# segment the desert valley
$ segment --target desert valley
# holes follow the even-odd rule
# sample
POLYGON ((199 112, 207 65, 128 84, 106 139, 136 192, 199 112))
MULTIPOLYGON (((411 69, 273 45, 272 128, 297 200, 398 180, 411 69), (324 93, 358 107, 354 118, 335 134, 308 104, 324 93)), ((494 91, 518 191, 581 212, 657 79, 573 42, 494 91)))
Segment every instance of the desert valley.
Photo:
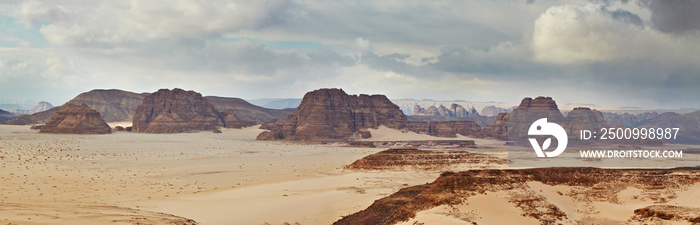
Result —
POLYGON ((139 94, 120 90, 95 90, 81 94, 64 105, 9 120, 0 125, 0 177, 3 181, 0 217, 4 224, 389 224, 700 224, 700 171, 697 167, 699 113, 616 113, 575 106, 563 116, 553 98, 526 98, 516 107, 483 117, 473 108, 467 110, 461 105, 422 108, 416 104, 413 111, 423 115, 405 115, 401 108, 383 95, 350 95, 339 89, 319 89, 307 93, 296 109, 269 109, 253 105, 241 99, 207 96, 180 89, 161 89, 156 92, 139 94), (685 149, 684 158, 647 164, 641 160, 620 169, 600 164, 594 167, 565 167, 580 161, 572 154, 563 154, 562 167, 540 167, 541 161, 530 161, 530 167, 509 167, 509 162, 517 157, 509 148, 507 123, 516 124, 528 112, 554 111, 567 131, 614 126, 680 126, 684 131, 679 139, 656 142, 614 142, 609 145, 648 148, 685 149))

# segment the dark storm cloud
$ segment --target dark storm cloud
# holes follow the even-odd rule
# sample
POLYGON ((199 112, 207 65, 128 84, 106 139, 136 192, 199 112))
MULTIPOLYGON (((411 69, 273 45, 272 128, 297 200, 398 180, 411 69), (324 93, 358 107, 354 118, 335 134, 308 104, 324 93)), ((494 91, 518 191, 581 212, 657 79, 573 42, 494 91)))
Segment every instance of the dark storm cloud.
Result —
POLYGON ((623 21, 627 23, 632 24, 639 26, 643 26, 643 22, 641 18, 637 15, 628 11, 620 9, 613 11, 608 11, 613 19, 623 21))
POLYGON ((694 0, 643 0, 640 4, 647 6, 651 12, 651 21, 657 30, 668 33, 677 34, 697 33, 700 29, 700 1, 694 0))

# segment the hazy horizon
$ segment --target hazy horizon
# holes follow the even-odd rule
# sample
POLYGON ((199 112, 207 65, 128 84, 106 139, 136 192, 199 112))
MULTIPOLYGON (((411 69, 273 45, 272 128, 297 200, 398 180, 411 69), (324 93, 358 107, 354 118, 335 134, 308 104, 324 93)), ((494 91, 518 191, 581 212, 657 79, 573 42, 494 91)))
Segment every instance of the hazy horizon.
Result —
POLYGON ((118 89, 140 93, 178 87, 210 95, 248 99, 267 98, 300 98, 308 91, 331 87, 343 88, 349 94, 383 94, 392 99, 453 99, 478 102, 518 102, 525 97, 551 96, 559 103, 595 104, 600 106, 660 109, 700 108, 700 54, 700 16, 694 12, 700 9, 698 1, 527 0, 517 1, 366 1, 346 2, 324 1, 161 1, 29 1, 9 0, 0 4, 0 103, 34 104, 44 100, 58 106, 81 93, 94 89, 118 89))

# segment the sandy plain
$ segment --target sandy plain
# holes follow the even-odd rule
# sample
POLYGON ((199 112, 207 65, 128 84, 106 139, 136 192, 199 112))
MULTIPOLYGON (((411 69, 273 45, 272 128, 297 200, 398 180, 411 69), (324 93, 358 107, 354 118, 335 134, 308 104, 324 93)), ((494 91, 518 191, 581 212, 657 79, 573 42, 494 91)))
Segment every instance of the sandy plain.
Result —
MULTIPOLYGON (((436 179, 442 171, 355 171, 342 168, 358 159, 386 149, 382 148, 357 148, 328 145, 257 141, 253 140, 262 131, 254 127, 239 129, 222 129, 223 133, 145 134, 122 132, 106 135, 70 135, 40 134, 26 126, 0 125, 0 218, 0 224, 191 224, 195 222, 199 224, 329 224, 345 216, 366 208, 376 200, 389 195, 404 187, 428 183, 436 179)), ((519 224, 538 223, 530 218, 524 217, 507 201, 513 193, 503 192, 471 197, 468 204, 460 206, 443 206, 417 213, 417 217, 403 224, 469 224, 476 220, 480 224, 501 224, 505 221, 519 224), (503 209, 513 211, 504 217, 503 209)), ((575 213, 582 210, 582 205, 555 194, 556 190, 569 187, 553 187, 538 183, 530 183, 531 189, 559 202, 563 211, 572 212, 569 222, 587 220, 575 213)), ((373 140, 418 140, 445 139, 381 128, 372 131, 373 140)), ((505 158, 507 154, 505 142, 476 139, 479 148, 468 150, 505 158)), ((677 194, 676 203, 698 207, 699 185, 677 194)), ((635 205, 622 207, 601 203, 584 205, 599 210, 610 209, 622 218, 629 218, 635 205)), ((491 168, 505 168, 507 165, 462 165, 449 170, 461 170, 491 168)), ((633 189, 619 195, 634 195, 633 189)), ((453 139, 474 139, 461 136, 453 139)))
MULTIPOLYGON (((386 149, 374 148, 355 148, 313 144, 255 141, 255 136, 262 131, 254 127, 239 129, 224 129, 220 135, 209 132, 177 134, 142 134, 122 132, 106 135, 72 135, 40 134, 26 126, 0 125, 0 179, 4 183, 0 188, 0 224, 53 224, 138 223, 167 224, 171 222, 187 222, 186 218, 201 224, 329 224, 344 216, 366 208, 375 200, 395 192, 402 187, 430 182, 439 176, 439 171, 350 171, 342 168, 362 157, 386 149)), ((433 138, 429 136, 400 132, 382 128, 373 132, 378 136, 373 140, 396 139, 412 140, 433 138)), ((114 126, 127 124, 110 124, 114 126)))

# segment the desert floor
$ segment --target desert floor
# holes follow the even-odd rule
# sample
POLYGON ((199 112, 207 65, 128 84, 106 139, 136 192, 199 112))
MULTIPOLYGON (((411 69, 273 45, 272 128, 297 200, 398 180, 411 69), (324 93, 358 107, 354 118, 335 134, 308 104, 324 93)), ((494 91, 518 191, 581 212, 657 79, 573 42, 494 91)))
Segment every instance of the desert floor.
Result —
MULTIPOLYGON (((201 224, 295 224, 329 224, 344 216, 366 208, 375 200, 395 192, 402 187, 430 182, 439 176, 439 171, 344 171, 344 166, 365 156, 385 149, 339 147, 326 145, 255 141, 255 136, 262 131, 254 127, 242 129, 224 129, 222 135, 208 132, 179 134, 142 134, 122 132, 106 135, 70 135, 40 134, 26 126, 0 125, 0 193, 0 224, 90 224, 112 222, 128 224, 137 223, 166 223, 191 219, 201 224)), ((423 135, 407 134, 384 128, 373 131, 376 140, 395 140, 440 139, 423 135)))
MULTIPOLYGON (((404 187, 432 182, 442 171, 355 171, 342 169, 346 165, 365 156, 386 149, 380 148, 353 148, 328 145, 257 141, 253 140, 262 131, 254 127, 239 129, 223 129, 221 135, 208 132, 177 134, 144 134, 121 132, 105 135, 70 135, 40 134, 26 126, 0 125, 0 215, 0 224, 97 224, 101 223, 132 224, 168 224, 172 222, 186 222, 191 219, 201 224, 329 224, 346 215, 365 209, 375 200, 391 194, 404 187)), ((509 193, 497 193, 489 196, 474 197, 474 203, 459 207, 463 211, 474 211, 472 220, 482 217, 507 219, 488 209, 509 210, 504 204, 509 193), (483 202, 490 207, 481 207, 478 202, 483 202)), ((374 140, 412 140, 445 139, 381 128, 372 132, 374 140)), ((439 208, 419 213, 409 224, 419 221, 445 224, 445 218, 458 224, 466 224, 465 220, 446 216, 451 209, 439 208)), ((504 142, 490 140, 475 140, 481 148, 468 150, 506 158, 504 142)), ((533 190, 550 193, 561 188, 532 183, 533 190)), ((458 169, 505 168, 505 165, 465 165, 458 169)), ((700 187, 680 194, 698 200, 700 187)), ((624 216, 629 217, 629 209, 623 208, 624 216)), ((521 218, 515 211, 513 217, 521 218)), ((515 221, 527 222, 526 218, 515 221)))

